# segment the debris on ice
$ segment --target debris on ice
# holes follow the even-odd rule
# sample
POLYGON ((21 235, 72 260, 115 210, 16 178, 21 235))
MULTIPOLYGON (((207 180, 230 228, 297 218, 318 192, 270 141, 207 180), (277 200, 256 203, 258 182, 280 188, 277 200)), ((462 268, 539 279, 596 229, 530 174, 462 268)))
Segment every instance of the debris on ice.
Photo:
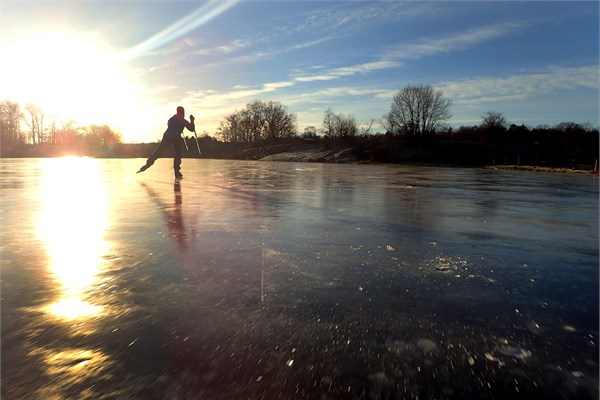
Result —
POLYGON ((516 347, 508 346, 504 346, 497 350, 501 353, 501 354, 512 357, 524 360, 532 355, 531 351, 516 347))
POLYGON ((437 344, 433 341, 429 339, 422 338, 417 341, 417 345, 422 351, 427 352, 432 352, 436 350, 437 348, 437 344))

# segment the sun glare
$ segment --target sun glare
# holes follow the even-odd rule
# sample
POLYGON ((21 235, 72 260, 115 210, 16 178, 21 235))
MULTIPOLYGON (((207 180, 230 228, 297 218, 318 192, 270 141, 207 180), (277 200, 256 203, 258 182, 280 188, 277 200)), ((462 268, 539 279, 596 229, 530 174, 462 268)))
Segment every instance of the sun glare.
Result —
MULTIPOLYGON (((88 37, 66 32, 44 32, 4 46, 2 58, 10 62, 2 62, 0 80, 3 97, 22 104, 35 103, 49 116, 66 121, 71 120, 83 125, 94 124, 106 124, 117 130, 135 115, 141 102, 140 87, 135 81, 133 76, 117 53, 88 37)), ((126 138, 128 132, 122 132, 126 138)))
POLYGON ((59 293, 59 299, 45 307, 46 311, 58 317, 68 320, 96 315, 102 312, 102 306, 91 303, 88 299, 92 295, 104 262, 103 257, 109 249, 109 245, 104 239, 109 224, 107 190, 101 179, 98 163, 95 159, 65 158, 47 160, 44 166, 44 172, 40 196, 41 207, 38 225, 38 235, 45 245, 48 256, 48 268, 56 283, 56 288, 59 293))

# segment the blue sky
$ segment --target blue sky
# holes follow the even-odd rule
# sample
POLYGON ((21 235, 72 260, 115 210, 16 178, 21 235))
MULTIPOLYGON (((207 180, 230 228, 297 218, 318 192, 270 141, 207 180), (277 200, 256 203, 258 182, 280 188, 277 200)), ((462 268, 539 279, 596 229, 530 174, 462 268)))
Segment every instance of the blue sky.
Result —
POLYGON ((242 108, 252 100, 279 101, 298 117, 299 132, 311 125, 320 128, 326 108, 353 117, 363 125, 374 119, 373 131, 382 131, 377 121, 389 110, 393 94, 410 84, 426 84, 441 90, 453 102, 450 126, 476 125, 487 111, 502 112, 510 123, 533 126, 570 121, 599 126, 599 2, 445 1, 262 1, 249 0, 189 1, 52 1, 2 0, 2 51, 14 61, 13 69, 1 75, 19 76, 0 82, 7 90, 1 97, 24 102, 26 92, 32 100, 48 108, 60 103, 52 112, 63 118, 104 122, 121 131, 127 141, 153 141, 161 138, 167 120, 180 104, 197 117, 198 131, 213 134, 224 116, 242 108), (63 43, 59 48, 68 49, 64 35, 90 40, 84 46, 75 45, 58 58, 49 43, 26 40, 33 35, 45 37, 58 31, 65 34, 52 43, 63 43), (30 56, 37 48, 46 49, 41 59, 30 56), (104 59, 117 60, 118 67, 104 66, 104 59), (36 89, 23 87, 33 76, 36 89), (84 50, 98 47, 95 53, 84 50))

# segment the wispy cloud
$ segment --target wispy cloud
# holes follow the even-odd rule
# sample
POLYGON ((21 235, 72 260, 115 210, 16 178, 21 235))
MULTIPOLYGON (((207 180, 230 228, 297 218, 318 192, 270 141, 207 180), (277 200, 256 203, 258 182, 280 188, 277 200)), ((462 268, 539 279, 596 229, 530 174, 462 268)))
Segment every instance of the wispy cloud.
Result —
POLYGON ((451 81, 441 82, 438 86, 447 97, 454 99, 455 103, 466 105, 513 100, 521 100, 533 95, 549 93, 558 90, 564 90, 580 88, 595 90, 600 90, 599 65, 590 65, 579 67, 548 67, 545 71, 499 78, 489 77, 480 77, 459 81, 451 81))
POLYGON ((327 35, 329 36, 325 36, 312 40, 301 42, 291 46, 287 47, 288 51, 293 51, 307 48, 315 46, 324 43, 333 39, 336 38, 336 35, 327 35))
POLYGON ((332 99, 338 97, 367 97, 376 98, 386 90, 379 89, 363 88, 358 88, 350 86, 344 86, 342 87, 335 87, 325 88, 307 94, 302 100, 308 102, 314 102, 319 103, 324 102, 331 103, 332 99))
POLYGON ((237 39, 230 42, 216 47, 210 48, 202 48, 194 50, 193 54, 201 55, 224 54, 229 54, 257 44, 257 41, 246 39, 237 39))
POLYGON ((347 4, 341 5, 331 2, 335 5, 292 16, 287 16, 262 27, 260 31, 238 38, 217 46, 205 48, 199 47, 192 54, 207 56, 214 55, 230 55, 234 57, 211 62, 205 66, 217 66, 229 63, 249 63, 283 54, 305 49, 323 44, 327 42, 349 36, 358 31, 366 24, 377 24, 386 21, 396 21, 403 18, 415 17, 424 13, 431 14, 432 6, 428 4, 405 2, 400 3, 394 2, 353 3, 351 8, 347 4), (296 43, 289 43, 288 39, 306 38, 308 33, 312 38, 302 40, 296 43))
POLYGON ((273 82, 255 86, 235 86, 232 91, 218 92, 213 90, 193 91, 187 92, 186 97, 186 101, 192 103, 201 103, 203 108, 211 107, 218 107, 229 104, 229 102, 244 99, 250 99, 265 93, 272 92, 285 87, 293 86, 294 82, 285 81, 273 82))
POLYGON ((306 75, 296 76, 293 80, 300 82, 323 81, 336 79, 342 77, 358 74, 364 74, 379 70, 399 67, 403 65, 401 62, 381 60, 370 62, 332 69, 322 74, 306 75))
POLYGON ((337 31, 343 28, 347 28, 353 30, 360 29, 366 24, 388 21, 397 21, 405 19, 416 18, 425 14, 430 15, 439 9, 439 5, 427 2, 392 2, 376 1, 374 2, 354 2, 351 7, 346 3, 341 3, 331 2, 331 6, 318 10, 313 10, 300 16, 301 20, 292 25, 287 24, 279 26, 277 30, 281 31, 310 32, 318 31, 322 32, 333 31, 337 31))
POLYGON ((530 26, 530 23, 523 21, 513 21, 475 28, 464 32, 458 32, 448 36, 432 38, 426 38, 413 43, 399 44, 386 50, 382 58, 399 60, 416 59, 427 56, 463 50, 486 42, 495 39, 514 34, 518 31, 530 26))
POLYGON ((216 54, 231 55, 229 58, 223 59, 205 64, 204 67, 216 67, 231 64, 247 64, 274 57, 280 55, 316 46, 334 39, 334 34, 316 39, 299 42, 291 45, 287 44, 273 45, 269 40, 262 38, 253 39, 236 40, 224 45, 210 49, 201 49, 194 51, 194 54, 203 55, 211 55, 216 54), (258 50, 252 50, 252 48, 258 48, 258 50), (247 49, 246 53, 241 52, 247 49))
POLYGON ((404 63, 393 61, 385 61, 381 60, 379 61, 369 62, 355 65, 347 67, 342 67, 334 69, 330 72, 334 75, 339 76, 348 76, 352 75, 357 74, 367 73, 379 70, 399 67, 404 63))
POLYGON ((308 74, 297 73, 294 79, 299 82, 324 81, 332 80, 361 73, 362 74, 385 69, 398 68, 404 66, 407 61, 449 52, 463 50, 510 34, 514 34, 517 30, 526 28, 530 24, 521 20, 480 27, 448 36, 422 39, 412 43, 405 43, 386 48, 378 58, 372 61, 345 67, 340 67, 316 73, 308 74))
POLYGON ((338 76, 331 74, 316 74, 318 75, 302 76, 301 76, 294 78, 296 81, 301 82, 324 81, 333 80, 338 78, 338 76))
MULTIPOLYGON (((189 94, 190 99, 196 97, 217 107, 232 101, 254 98, 263 94, 305 83, 320 81, 330 81, 359 74, 368 74, 376 71, 403 67, 408 60, 437 54, 443 52, 462 50, 515 32, 528 26, 526 22, 507 22, 473 29, 442 38, 424 39, 414 42, 385 49, 382 55, 373 61, 341 67, 326 69, 321 66, 309 68, 305 72, 294 70, 289 81, 269 83, 251 87, 237 87, 225 92, 204 91, 189 94)), ((478 96, 492 102, 492 96, 518 96, 514 92, 507 93, 507 87, 516 87, 523 78, 512 77, 505 80, 476 79, 463 82, 446 82, 441 84, 451 97, 455 97, 460 101, 468 101, 470 92, 474 98, 477 90, 489 94, 478 96)), ((318 90, 302 101, 319 102, 318 98, 326 97, 368 95, 378 99, 387 99, 393 96, 394 91, 373 89, 361 90, 343 87, 318 90)), ((221 47, 221 53, 228 53, 252 45, 251 41, 240 40, 232 43, 231 47, 221 47)), ((554 79, 559 72, 555 71, 552 76, 542 73, 537 77, 529 76, 529 80, 536 78, 539 85, 546 78, 545 85, 558 85, 554 79)), ((308 47, 314 42, 303 42, 308 47)), ((588 85, 591 77, 586 73, 588 85)), ((523 88, 519 93, 525 93, 523 88)), ((239 57, 253 57, 253 55, 239 57)), ((300 48, 302 44, 295 46, 300 48)))

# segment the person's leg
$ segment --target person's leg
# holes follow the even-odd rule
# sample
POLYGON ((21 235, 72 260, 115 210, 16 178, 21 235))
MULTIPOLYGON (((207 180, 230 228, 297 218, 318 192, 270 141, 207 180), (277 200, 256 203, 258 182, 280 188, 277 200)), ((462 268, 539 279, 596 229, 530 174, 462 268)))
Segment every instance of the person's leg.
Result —
POLYGON ((167 138, 163 138, 160 143, 155 150, 147 160, 145 165, 140 168, 140 171, 144 171, 154 164, 154 163, 159 157, 168 145, 170 144, 167 138))
POLYGON ((181 157, 181 138, 174 138, 172 144, 173 144, 174 154, 173 165, 175 177, 182 177, 182 174, 180 173, 181 157))

